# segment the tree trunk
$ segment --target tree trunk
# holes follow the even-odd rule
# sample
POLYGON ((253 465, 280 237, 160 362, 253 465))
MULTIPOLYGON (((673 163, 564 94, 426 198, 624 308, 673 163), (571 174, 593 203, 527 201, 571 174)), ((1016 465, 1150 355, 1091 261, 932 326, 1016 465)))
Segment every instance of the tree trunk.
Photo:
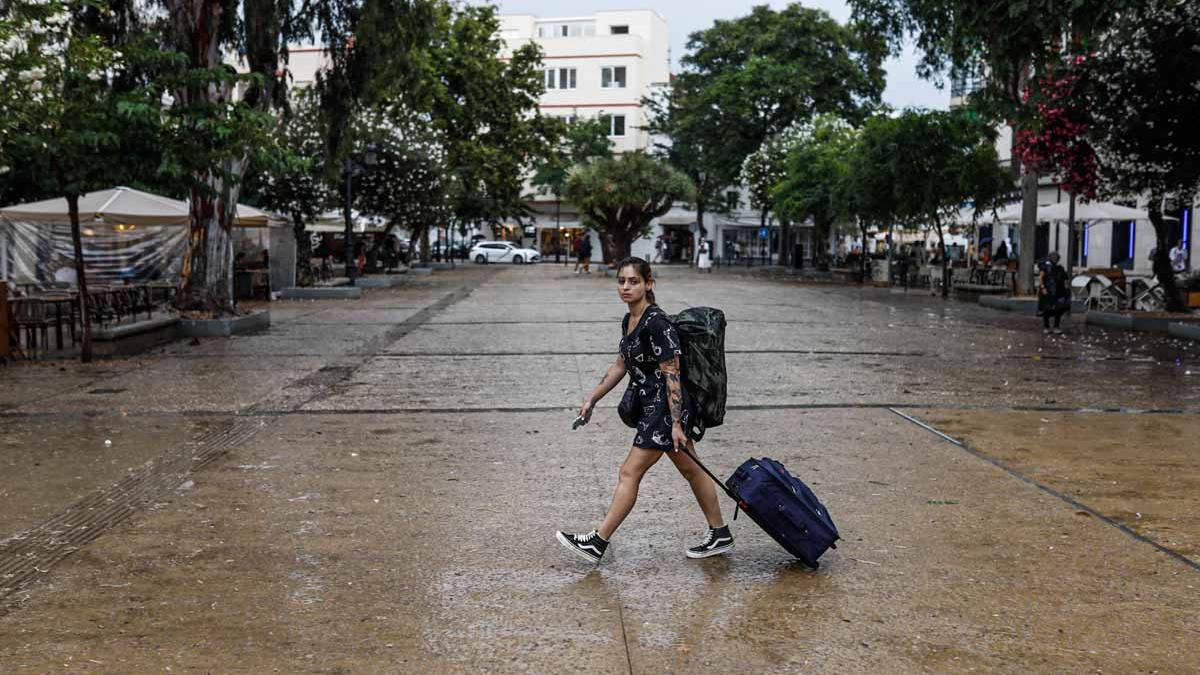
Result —
POLYGON ((421 262, 428 263, 430 260, 429 226, 425 226, 420 233, 420 258, 421 262))
MULTIPOLYGON (((939 240, 940 253, 942 273, 942 297, 947 300, 949 296, 950 279, 948 257, 946 247, 944 241, 944 232, 941 224, 937 222, 936 227, 939 240)), ((1022 253, 1024 250, 1024 240, 1022 243, 1022 253)))
POLYGON ((1020 293, 1027 295, 1036 294, 1035 256, 1037 217, 1038 175, 1028 170, 1021 178, 1022 196, 1022 214, 1019 230, 1018 275, 1018 288, 1020 293))
MULTIPOLYGON (((706 206, 704 198, 700 196, 703 192, 698 188, 696 205, 697 209, 697 227, 698 239, 705 237, 707 233, 704 223, 704 218, 706 210, 706 206)), ((698 240, 694 244, 690 259, 694 260, 698 250, 698 240)))
POLYGON ((213 316, 231 315, 236 314, 233 292, 232 265, 233 260, 231 227, 236 211, 237 188, 225 184, 220 178, 210 177, 208 184, 215 194, 205 194, 198 188, 192 189, 191 198, 188 248, 184 256, 181 274, 181 285, 175 304, 180 310, 204 313, 213 316))
POLYGON ((1177 289, 1175 275, 1171 267, 1169 253, 1172 243, 1169 238, 1171 233, 1162 213, 1162 205, 1163 199, 1160 195, 1152 194, 1148 210, 1149 217, 1155 229, 1157 246, 1153 260, 1153 271, 1164 291, 1167 312, 1186 312, 1186 303, 1181 302, 1177 289))
POLYGON ((314 281, 314 276, 311 263, 312 252, 311 239, 306 231, 302 215, 298 213, 293 213, 293 232, 296 244, 296 286, 305 287, 313 285, 314 281))
MULTIPOLYGON (((231 227, 235 216, 239 188, 208 171, 203 171, 194 177, 196 184, 205 184, 210 190, 203 192, 197 187, 192 188, 191 197, 188 248, 184 256, 176 305, 182 310, 197 311, 216 316, 235 313, 233 296, 231 227)), ((220 31, 228 4, 222 0, 165 0, 178 47, 186 54, 190 69, 206 69, 223 65, 220 31)), ((228 82, 192 81, 175 93, 177 105, 207 107, 211 110, 219 110, 232 101, 232 87, 228 82)), ((225 164, 226 175, 240 176, 243 162, 236 159, 225 164)))
POLYGON ((631 256, 632 245, 634 238, 633 234, 641 230, 623 230, 614 227, 614 231, 605 236, 604 232, 599 234, 603 247, 605 239, 609 240, 611 247, 611 255, 614 261, 619 261, 631 256))
MULTIPOLYGON (((614 256, 614 247, 611 238, 606 233, 596 230, 601 247, 603 261, 606 266, 611 263, 615 263, 627 256, 614 256)), ((585 228, 583 236, 590 236, 591 230, 585 228)))
POLYGON ((867 226, 860 221, 861 242, 860 261, 860 273, 864 284, 868 283, 867 270, 867 226))
POLYGON ((74 263, 79 294, 79 307, 82 330, 81 353, 81 362, 86 363, 92 362, 92 340, 90 314, 90 298, 88 294, 84 260, 83 257, 78 205, 79 194, 67 194, 66 198, 68 205, 72 235, 74 256, 74 263))

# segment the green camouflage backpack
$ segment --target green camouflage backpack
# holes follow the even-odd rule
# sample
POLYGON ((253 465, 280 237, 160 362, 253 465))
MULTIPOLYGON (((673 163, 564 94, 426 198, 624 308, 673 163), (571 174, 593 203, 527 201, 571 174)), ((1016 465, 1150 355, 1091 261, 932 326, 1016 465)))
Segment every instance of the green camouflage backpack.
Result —
POLYGON ((682 370, 685 387, 695 403, 697 413, 691 434, 699 441, 707 429, 721 425, 725 414, 727 383, 724 346, 725 316, 721 310, 708 307, 691 307, 669 318, 680 336, 683 346, 682 370))

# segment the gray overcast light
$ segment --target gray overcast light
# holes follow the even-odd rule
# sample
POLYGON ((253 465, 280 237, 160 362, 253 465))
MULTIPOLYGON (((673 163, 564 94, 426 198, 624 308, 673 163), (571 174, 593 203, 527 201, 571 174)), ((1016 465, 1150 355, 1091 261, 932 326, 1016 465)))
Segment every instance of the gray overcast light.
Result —
MULTIPOLYGON (((495 0, 502 14, 531 14, 545 17, 586 15, 598 10, 654 9, 667 20, 670 37, 670 46, 673 70, 677 70, 679 57, 684 53, 688 35, 711 25, 715 19, 732 18, 747 13, 754 5, 765 4, 763 0, 631 0, 588 0, 584 2, 555 0, 495 0)), ((948 108, 950 92, 938 89, 931 83, 920 79, 915 75, 916 54, 911 49, 886 64, 887 86, 882 99, 896 108, 912 106, 940 109, 948 108)), ((802 5, 826 10, 836 20, 843 22, 849 19, 850 9, 844 0, 803 0, 802 5)), ((765 3, 777 8, 790 4, 781 0, 774 0, 765 3)))

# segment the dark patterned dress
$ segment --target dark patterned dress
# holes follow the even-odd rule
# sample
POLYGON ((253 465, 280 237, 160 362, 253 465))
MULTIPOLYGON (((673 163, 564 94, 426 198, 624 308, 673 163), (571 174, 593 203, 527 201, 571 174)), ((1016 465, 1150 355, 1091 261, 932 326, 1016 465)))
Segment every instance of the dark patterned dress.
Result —
MULTIPOLYGON (((682 346, 677 333, 663 310, 656 305, 650 305, 631 334, 628 330, 630 315, 626 314, 622 322, 622 337, 619 347, 630 377, 622 407, 629 408, 635 422, 631 424, 636 430, 633 445, 640 448, 667 451, 672 450, 672 418, 669 405, 669 391, 665 376, 658 367, 659 363, 682 355, 682 346)), ((680 385, 683 402, 682 425, 685 431, 690 431, 690 420, 695 415, 694 405, 681 381, 680 385)))

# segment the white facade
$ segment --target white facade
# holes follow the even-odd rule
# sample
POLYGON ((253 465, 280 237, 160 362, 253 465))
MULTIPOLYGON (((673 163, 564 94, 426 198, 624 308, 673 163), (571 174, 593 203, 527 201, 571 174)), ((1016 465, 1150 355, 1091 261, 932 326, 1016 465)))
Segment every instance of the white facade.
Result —
POLYGON ((653 10, 603 11, 586 16, 551 18, 541 18, 530 15, 508 15, 500 17, 500 36, 504 43, 503 57, 531 41, 543 51, 543 71, 547 88, 540 102, 540 111, 548 116, 587 118, 602 116, 610 118, 610 138, 617 153, 647 149, 650 135, 645 131, 646 116, 641 103, 642 98, 649 95, 655 85, 664 85, 669 79, 667 22, 653 10))
MULTIPOLYGON (((504 44, 502 59, 525 44, 536 43, 543 53, 543 75, 546 88, 539 105, 541 114, 569 119, 604 118, 608 123, 614 154, 648 150, 652 140, 645 128, 649 119, 641 101, 670 80, 667 23, 655 10, 601 11, 582 16, 542 17, 525 14, 500 16, 500 37, 504 44)), ((592 260, 601 261, 603 254, 597 234, 584 228, 573 205, 558 202, 553 195, 537 194, 531 186, 526 191, 533 196, 529 204, 536 214, 533 225, 524 230, 524 241, 542 251, 543 260, 554 260, 556 250, 563 256, 573 256, 573 241, 583 233, 592 238, 592 260)), ((653 256, 653 241, 643 239, 634 244, 634 254, 653 256)), ((661 226, 654 225, 654 237, 662 233, 661 226)))

